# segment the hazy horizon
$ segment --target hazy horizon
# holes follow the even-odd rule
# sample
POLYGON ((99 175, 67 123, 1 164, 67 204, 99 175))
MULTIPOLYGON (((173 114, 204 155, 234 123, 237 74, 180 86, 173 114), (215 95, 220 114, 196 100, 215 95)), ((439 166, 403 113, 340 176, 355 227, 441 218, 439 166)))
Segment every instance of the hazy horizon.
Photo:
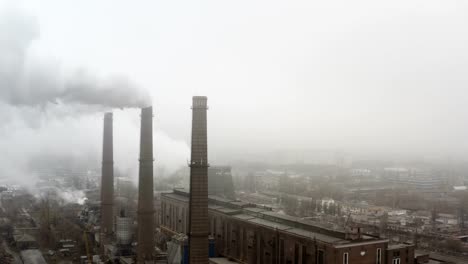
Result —
POLYGON ((39 1, 0 1, 0 34, 0 51, 8 56, 0 65, 0 110, 0 147, 10 154, 2 163, 13 164, 22 158, 49 150, 54 142, 61 145, 52 147, 53 152, 62 153, 74 148, 77 157, 100 157, 102 130, 102 113, 116 106, 116 164, 129 163, 126 167, 136 167, 138 146, 138 111, 118 109, 127 106, 133 107, 152 103, 155 110, 155 158, 161 165, 173 168, 185 165, 189 155, 191 120, 190 104, 192 95, 208 95, 209 110, 208 115, 209 158, 212 163, 222 163, 284 150, 300 153, 312 149, 349 153, 356 156, 435 157, 465 160, 468 155, 468 112, 464 107, 468 98, 468 35, 467 2, 413 1, 396 1, 380 3, 373 1, 333 1, 321 2, 299 1, 242 1, 230 2, 208 1, 197 3, 186 1, 157 2, 75 1, 48 0, 39 1))

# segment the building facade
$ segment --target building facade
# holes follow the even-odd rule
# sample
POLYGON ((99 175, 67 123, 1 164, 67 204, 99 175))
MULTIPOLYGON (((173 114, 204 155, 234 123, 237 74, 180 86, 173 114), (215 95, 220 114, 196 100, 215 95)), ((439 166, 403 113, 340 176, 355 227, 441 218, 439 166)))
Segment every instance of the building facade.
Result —
MULTIPOLYGON (((406 244, 402 244, 397 246, 389 245, 388 240, 364 235, 359 228, 351 228, 345 232, 327 229, 309 221, 294 217, 275 213, 270 208, 228 199, 216 196, 209 196, 209 216, 210 236, 215 239, 215 252, 217 256, 223 256, 241 263, 307 264, 313 263, 324 264, 395 264, 414 264, 414 246, 406 244)), ((168 237, 181 233, 188 233, 188 219, 189 193, 182 189, 177 189, 172 193, 161 194, 161 228, 168 237)))

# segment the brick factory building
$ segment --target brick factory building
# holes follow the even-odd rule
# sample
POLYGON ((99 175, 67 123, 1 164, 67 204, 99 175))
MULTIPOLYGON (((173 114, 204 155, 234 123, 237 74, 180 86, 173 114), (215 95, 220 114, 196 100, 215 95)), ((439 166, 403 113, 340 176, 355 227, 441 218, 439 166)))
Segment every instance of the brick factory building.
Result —
MULTIPOLYGON (((209 195, 209 217, 210 235, 215 238, 215 247, 216 255, 223 256, 241 263, 279 263, 304 264, 314 263, 329 264, 333 263, 340 264, 401 264, 414 263, 414 246, 408 244, 390 245, 388 240, 362 234, 358 228, 347 232, 332 230, 317 226, 315 223, 295 217, 275 213, 270 208, 209 195)), ((188 217, 189 193, 183 189, 176 189, 171 193, 162 194, 161 201, 161 228, 166 235, 171 236, 175 234, 188 232, 188 217)))

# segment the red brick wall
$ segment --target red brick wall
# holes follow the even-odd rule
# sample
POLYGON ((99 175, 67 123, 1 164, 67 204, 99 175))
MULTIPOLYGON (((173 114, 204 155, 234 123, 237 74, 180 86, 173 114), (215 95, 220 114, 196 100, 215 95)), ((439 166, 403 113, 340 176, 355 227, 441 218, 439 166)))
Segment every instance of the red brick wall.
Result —
POLYGON ((393 259, 400 258, 400 263, 403 264, 414 264, 414 246, 409 246, 405 248, 400 248, 392 250, 387 250, 387 264, 392 264, 393 259))
MULTIPOLYGON (((387 251, 387 243, 365 244, 349 247, 341 247, 337 248, 332 245, 311 238, 301 237, 248 222, 230 216, 213 210, 209 212, 210 232, 216 239, 215 245, 217 253, 224 256, 233 258, 244 263, 276 263, 276 259, 280 259, 278 263, 282 264, 292 263, 290 264, 316 263, 319 250, 323 251, 324 263, 331 264, 343 264, 343 253, 349 252, 349 264, 375 264, 377 257, 377 248, 381 248, 381 264, 392 264, 393 251, 387 251), (284 244, 284 249, 283 253, 279 253, 280 244, 284 244), (364 256, 361 256, 361 251, 365 251, 364 256)), ((401 264, 414 264, 414 248, 410 247, 408 249, 404 248, 398 251, 401 259, 401 264)), ((180 208, 186 208, 186 204, 182 202, 170 199, 163 199, 164 207, 168 212, 169 203, 180 208)), ((163 218, 168 213, 163 213, 163 218)))
POLYGON ((349 247, 343 248, 339 248, 332 252, 333 258, 329 259, 330 263, 343 263, 343 259, 344 253, 348 252, 348 263, 351 264, 355 263, 366 264, 373 264, 377 263, 377 249, 380 248, 381 250, 381 264, 385 264, 385 256, 387 245, 386 243, 382 243, 378 244, 374 244, 359 246, 349 247), (364 255, 361 254, 363 251, 364 255))

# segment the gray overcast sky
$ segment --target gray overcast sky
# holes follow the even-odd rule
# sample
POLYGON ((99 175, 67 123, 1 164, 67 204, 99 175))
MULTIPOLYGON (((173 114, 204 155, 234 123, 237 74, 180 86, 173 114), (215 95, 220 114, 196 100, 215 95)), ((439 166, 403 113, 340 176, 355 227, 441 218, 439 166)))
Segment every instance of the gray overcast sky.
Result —
POLYGON ((30 51, 34 56, 56 61, 68 67, 85 67, 100 75, 115 73, 125 74, 152 94, 156 112, 156 126, 173 138, 188 142, 190 130, 190 107, 192 95, 207 95, 209 99, 209 144, 214 156, 227 151, 247 149, 251 152, 282 148, 326 148, 350 151, 383 151, 454 154, 468 153, 468 2, 431 0, 361 1, 192 1, 30 0, 14 4, 39 20, 40 36, 33 44, 30 51))

